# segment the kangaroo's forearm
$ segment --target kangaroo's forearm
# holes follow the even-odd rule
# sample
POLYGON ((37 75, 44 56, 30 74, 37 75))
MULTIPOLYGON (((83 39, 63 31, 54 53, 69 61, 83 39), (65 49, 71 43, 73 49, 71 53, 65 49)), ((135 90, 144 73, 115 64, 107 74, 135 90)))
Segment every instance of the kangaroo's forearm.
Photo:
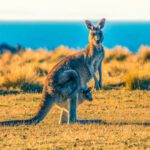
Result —
POLYGON ((91 65, 89 60, 87 59, 85 63, 86 66, 89 73, 92 78, 94 74, 94 73, 91 69, 91 65))
POLYGON ((101 62, 98 68, 99 78, 99 85, 102 86, 102 64, 101 62))

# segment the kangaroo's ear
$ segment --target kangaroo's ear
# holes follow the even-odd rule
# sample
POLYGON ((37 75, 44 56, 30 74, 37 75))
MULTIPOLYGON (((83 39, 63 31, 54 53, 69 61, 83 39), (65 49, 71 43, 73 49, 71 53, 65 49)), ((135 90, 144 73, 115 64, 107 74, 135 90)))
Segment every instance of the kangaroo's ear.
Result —
POLYGON ((101 29, 104 27, 106 19, 104 18, 102 19, 101 19, 97 25, 98 28, 101 29))
POLYGON ((94 28, 94 27, 90 21, 89 20, 85 20, 85 23, 88 29, 93 30, 94 28))

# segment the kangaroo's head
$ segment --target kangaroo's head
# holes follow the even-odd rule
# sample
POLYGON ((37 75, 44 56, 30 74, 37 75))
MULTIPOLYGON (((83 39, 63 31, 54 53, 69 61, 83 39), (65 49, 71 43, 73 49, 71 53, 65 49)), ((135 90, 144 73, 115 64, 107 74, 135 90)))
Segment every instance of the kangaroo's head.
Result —
POLYGON ((102 43, 103 39, 103 34, 102 30, 105 24, 105 19, 103 19, 105 18, 101 19, 97 25, 93 25, 89 20, 86 20, 85 23, 87 27, 90 31, 89 32, 89 43, 95 46, 97 46, 102 43))
POLYGON ((93 88, 86 86, 85 87, 81 89, 80 98, 84 100, 92 101, 93 100, 92 95, 91 89, 93 88))

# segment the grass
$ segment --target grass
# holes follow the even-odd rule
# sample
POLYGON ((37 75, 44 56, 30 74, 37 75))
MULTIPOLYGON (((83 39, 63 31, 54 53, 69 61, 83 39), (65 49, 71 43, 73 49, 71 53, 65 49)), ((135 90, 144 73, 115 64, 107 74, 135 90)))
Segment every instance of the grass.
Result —
POLYGON ((116 47, 110 50, 106 50, 106 56, 104 60, 105 63, 108 63, 112 61, 112 60, 123 61, 127 59, 127 58, 130 54, 129 50, 126 48, 120 46, 116 46, 116 47))
MULTIPOLYGON (((41 91, 41 89, 45 81, 45 77, 55 64, 68 55, 75 53, 75 50, 62 46, 61 46, 50 52, 43 49, 39 49, 35 51, 28 49, 17 54, 12 54, 9 52, 5 52, 0 58, 0 91, 13 90, 17 90, 25 92, 41 91), (36 88, 37 85, 37 90, 36 88)), ((150 62, 149 56, 150 52, 150 48, 145 46, 141 46, 138 53, 134 54, 132 53, 126 48, 117 45, 114 49, 109 50, 105 48, 105 57, 103 63, 103 83, 104 87, 109 87, 112 89, 113 87, 122 88, 126 88, 130 90, 137 89, 142 89, 149 90, 150 82, 150 66, 149 68, 150 62), (138 77, 134 78, 136 71, 138 77), (141 86, 139 86, 139 81, 140 83, 141 86)), ((94 83, 90 83, 91 85, 94 83)))
POLYGON ((20 69, 19 68, 14 70, 12 74, 11 73, 4 76, 4 80, 3 81, 2 86, 7 88, 8 89, 12 88, 16 89, 20 89, 21 91, 28 92, 40 92, 42 89, 42 85, 37 81, 37 77, 33 71, 31 70, 30 69, 30 68, 25 67, 20 69))
MULTIPOLYGON (((21 149, 25 150, 30 149, 40 149, 44 150, 53 149, 101 149, 105 150, 109 149, 113 150, 126 149, 150 149, 150 127, 141 126, 135 125, 108 125, 88 124, 84 125, 80 124, 64 125, 58 125, 60 111, 54 106, 53 108, 45 118, 42 122, 35 126, 34 125, 30 126, 6 127, 0 127, 0 149, 21 149)), ((118 90, 113 90, 107 91, 93 91, 94 100, 91 102, 86 102, 79 106, 78 113, 78 117, 82 119, 101 119, 111 123, 120 122, 126 122, 130 123, 137 122, 150 122, 150 105, 149 101, 150 97, 150 92, 137 90, 136 91, 118 90)), ((26 119, 32 117, 37 111, 40 104, 41 94, 18 94, 16 95, 12 95, 0 96, 0 104, 1 108, 0 119, 3 120, 22 119, 26 119)))
POLYGON ((144 63, 150 61, 150 48, 147 46, 141 46, 141 47, 139 51, 139 57, 138 55, 139 61, 142 61, 144 63))
POLYGON ((145 90, 150 90, 150 77, 142 76, 140 76, 139 72, 135 72, 133 71, 132 73, 128 73, 126 76, 126 88, 130 90, 134 90, 138 89, 145 90))
MULTIPOLYGON (((86 102, 79 106, 78 115, 80 119, 101 119, 112 124, 113 125, 84 124, 58 125, 58 123, 60 112, 56 107, 53 108, 42 122, 36 126, 26 126, 24 125, 16 127, 0 127, 0 149, 14 149, 30 150, 33 149, 60 149, 94 149, 105 150, 109 149, 113 150, 126 149, 150 149, 150 126, 134 125, 132 124, 136 122, 142 123, 146 122, 150 122, 150 105, 149 101, 150 97, 150 70, 149 47, 142 46, 136 54, 131 53, 128 49, 118 46, 110 50, 106 50, 105 57, 103 63, 103 90, 97 92, 93 89, 93 94, 94 100, 91 102, 86 102), (122 122, 128 123, 128 125, 119 125, 114 123, 120 123, 122 122)), ((0 56, 0 105, 1 109, 0 116, 0 121, 4 120, 25 119, 30 118, 35 115, 40 105, 41 93, 37 94, 32 92, 41 92, 46 76, 55 64, 66 56, 74 53, 76 51, 63 46, 61 46, 50 52, 43 49, 39 49, 35 51, 28 49, 17 54, 11 54, 9 51, 0 56)), ((93 79, 88 85, 93 86, 93 79)))

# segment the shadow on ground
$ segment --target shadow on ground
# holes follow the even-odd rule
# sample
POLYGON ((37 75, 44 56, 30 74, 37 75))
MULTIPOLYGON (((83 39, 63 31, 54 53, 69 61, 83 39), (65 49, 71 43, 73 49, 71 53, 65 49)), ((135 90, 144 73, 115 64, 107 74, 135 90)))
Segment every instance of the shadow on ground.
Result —
POLYGON ((77 120, 77 123, 86 124, 96 124, 111 125, 137 125, 146 126, 150 126, 150 122, 107 122, 103 120, 77 120))

